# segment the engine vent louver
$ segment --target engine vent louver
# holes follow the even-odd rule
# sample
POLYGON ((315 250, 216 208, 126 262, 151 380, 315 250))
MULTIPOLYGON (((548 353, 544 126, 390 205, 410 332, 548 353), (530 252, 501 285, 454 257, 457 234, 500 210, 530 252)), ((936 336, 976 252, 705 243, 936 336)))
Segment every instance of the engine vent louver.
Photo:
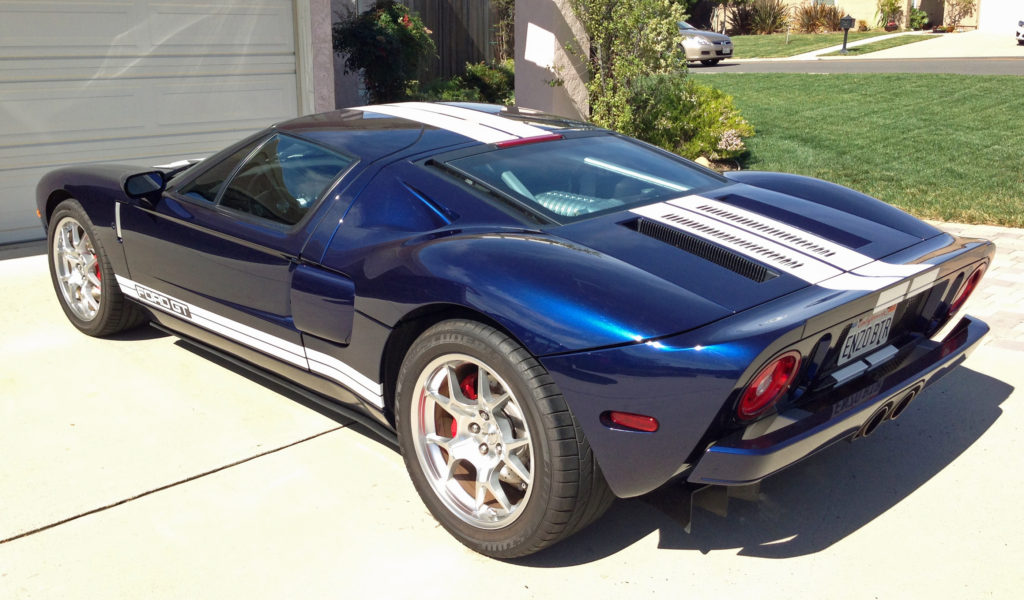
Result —
POLYGON ((754 281, 760 283, 779 277, 778 273, 760 264, 732 251, 725 249, 698 237, 693 236, 657 222, 644 218, 640 218, 624 224, 639 233, 668 244, 702 258, 754 281))

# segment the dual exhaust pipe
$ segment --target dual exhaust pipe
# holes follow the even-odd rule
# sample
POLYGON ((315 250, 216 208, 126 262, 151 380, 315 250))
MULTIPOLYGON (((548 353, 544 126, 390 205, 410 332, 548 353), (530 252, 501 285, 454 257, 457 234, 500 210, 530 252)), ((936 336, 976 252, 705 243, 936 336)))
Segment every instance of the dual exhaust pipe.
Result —
POLYGON ((861 427, 853 437, 853 439, 864 438, 869 436, 884 422, 888 420, 894 420, 900 416, 923 388, 923 383, 919 383, 906 392, 896 400, 885 403, 876 410, 861 427))

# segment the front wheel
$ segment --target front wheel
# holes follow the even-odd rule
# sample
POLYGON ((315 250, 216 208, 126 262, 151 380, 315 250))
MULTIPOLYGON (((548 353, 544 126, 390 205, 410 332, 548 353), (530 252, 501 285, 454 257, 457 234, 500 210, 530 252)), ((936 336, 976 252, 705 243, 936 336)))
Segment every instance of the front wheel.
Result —
POLYGON ((94 227, 81 205, 75 199, 67 199, 57 206, 51 217, 48 230, 48 254, 51 278, 61 307, 72 324, 82 332, 94 336, 109 335, 138 325, 143 319, 141 311, 124 298, 117 283, 105 249, 95 234, 94 227))
POLYGON ((570 535, 599 517, 613 500, 585 438, 547 371, 521 346, 503 333, 480 323, 458 320, 441 322, 423 333, 411 346, 398 377, 396 416, 403 457, 416 489, 435 518, 462 543, 480 553, 501 559, 529 555, 570 535))
POLYGON ((722 59, 705 59, 707 60, 702 60, 700 61, 702 65, 707 66, 712 66, 717 65, 720 61, 722 59))

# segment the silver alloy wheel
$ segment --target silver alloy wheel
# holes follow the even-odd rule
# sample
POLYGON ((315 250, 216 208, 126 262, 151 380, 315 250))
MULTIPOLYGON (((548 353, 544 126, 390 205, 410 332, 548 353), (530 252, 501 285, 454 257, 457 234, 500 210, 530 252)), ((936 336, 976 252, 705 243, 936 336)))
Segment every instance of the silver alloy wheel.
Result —
POLYGON ((92 321, 99 312, 101 297, 101 276, 98 258, 91 240, 83 226, 73 217, 64 217, 57 225, 53 242, 53 258, 58 286, 67 305, 78 318, 84 321, 92 321))
POLYGON ((416 455, 423 472, 436 495, 451 512, 470 525, 485 529, 496 529, 507 526, 521 515, 529 500, 532 490, 532 468, 534 457, 523 409, 505 381, 491 368, 477 359, 462 354, 448 354, 435 359, 420 374, 415 388, 411 414, 416 455))

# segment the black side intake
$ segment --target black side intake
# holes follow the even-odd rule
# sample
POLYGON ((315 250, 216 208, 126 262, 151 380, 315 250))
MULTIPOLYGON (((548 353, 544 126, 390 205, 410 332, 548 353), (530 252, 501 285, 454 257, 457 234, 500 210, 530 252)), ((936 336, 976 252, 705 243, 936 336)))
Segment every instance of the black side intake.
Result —
POLYGON ((639 233, 693 254, 754 281, 760 283, 779 277, 778 273, 762 265, 739 254, 698 237, 693 236, 673 228, 645 218, 639 218, 623 224, 639 233))

